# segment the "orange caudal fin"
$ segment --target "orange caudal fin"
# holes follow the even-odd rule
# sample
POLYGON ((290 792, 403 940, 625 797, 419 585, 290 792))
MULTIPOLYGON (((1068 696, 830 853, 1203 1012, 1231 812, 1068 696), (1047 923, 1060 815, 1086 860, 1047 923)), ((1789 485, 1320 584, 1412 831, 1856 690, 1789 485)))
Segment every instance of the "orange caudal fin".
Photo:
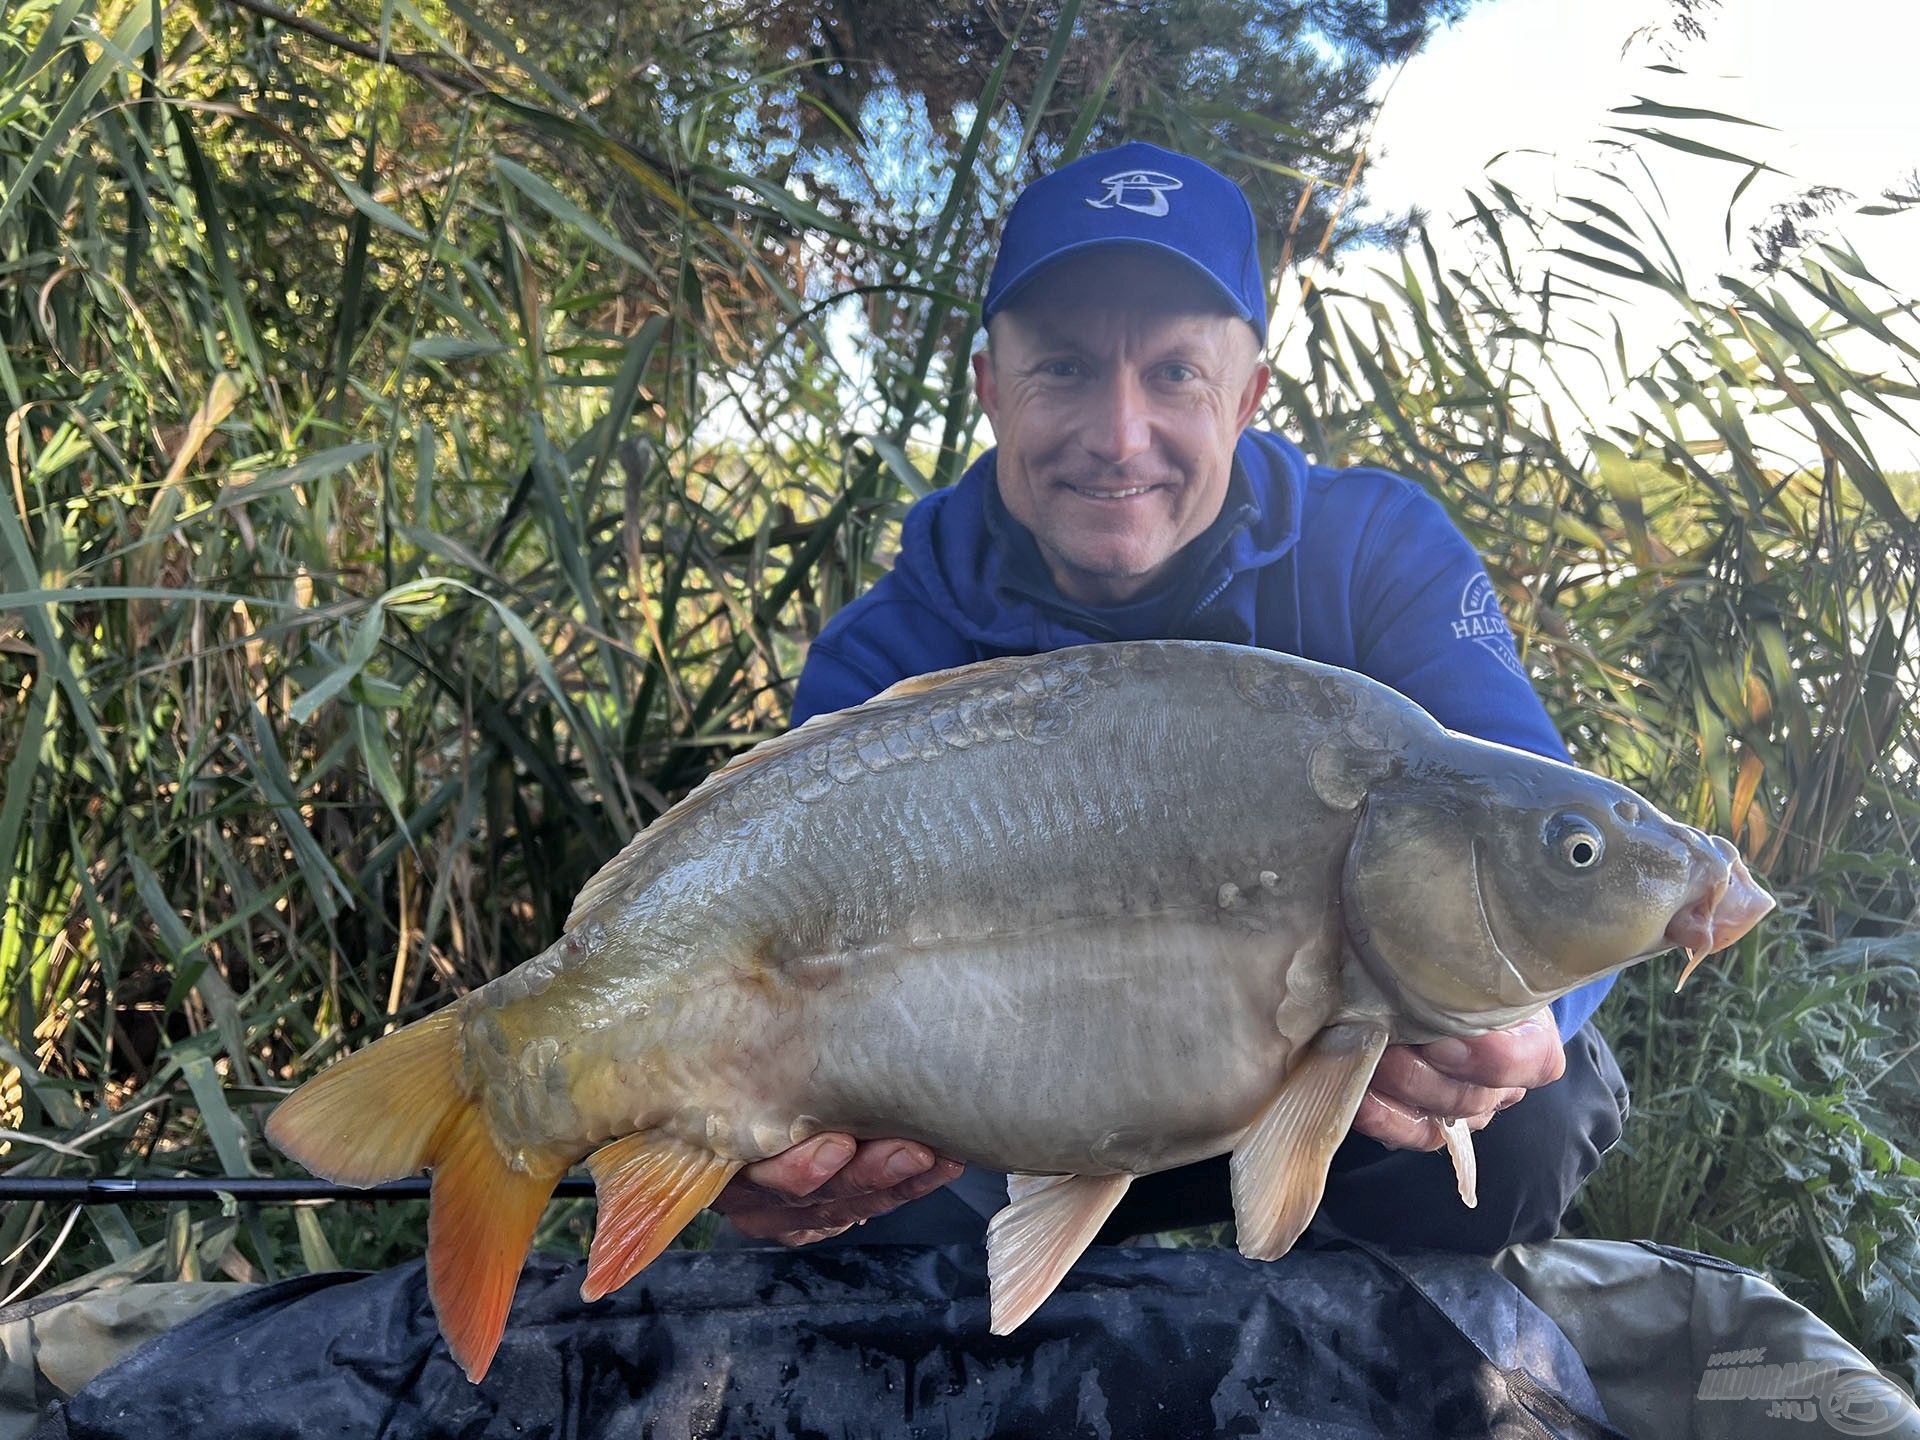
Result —
POLYGON ((450 1007, 404 1028, 320 1072, 276 1108, 266 1124, 268 1141, 315 1173, 338 1182, 364 1186, 412 1175, 431 1162, 433 1140, 450 1112, 468 1102, 459 1085, 455 1052, 457 1012, 450 1007))
POLYGON ((451 1007, 410 1025, 321 1072, 275 1109, 265 1129, 270 1141, 307 1168, 331 1180, 365 1186, 414 1174, 424 1166, 433 1168, 427 1268, 430 1294, 452 1354, 474 1382, 483 1376, 498 1345, 521 1266, 544 1207, 566 1165, 561 1159, 519 1170, 510 1166, 493 1140, 484 1113, 460 1084, 456 1053, 458 1013, 451 1007))
POLYGON ((741 1168, 741 1162, 724 1159, 713 1152, 658 1134, 642 1132, 614 1141, 591 1156, 587 1163, 596 1181, 598 1216, 581 1295, 592 1302, 620 1287, 652 1261, 741 1168))
POLYGON ((450 1114, 435 1142, 427 1260, 429 1292, 450 1350, 473 1383, 484 1377, 502 1336, 514 1292, 536 1226, 567 1163, 557 1160, 520 1171, 509 1166, 492 1137, 483 1113, 471 1105, 450 1114))

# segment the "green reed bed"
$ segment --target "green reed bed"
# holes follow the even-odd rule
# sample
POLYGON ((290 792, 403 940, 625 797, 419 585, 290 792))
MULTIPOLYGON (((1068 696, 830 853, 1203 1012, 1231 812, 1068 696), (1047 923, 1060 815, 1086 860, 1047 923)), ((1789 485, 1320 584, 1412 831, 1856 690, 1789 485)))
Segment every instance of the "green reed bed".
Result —
MULTIPOLYGON (((665 6, 642 45, 468 6, 391 0, 356 30, 350 13, 62 0, 14 7, 0 25, 0 377, 6 405, 0 534, 0 1144, 12 1175, 288 1174, 259 1138, 266 1108, 315 1066, 536 954, 596 866, 724 756, 780 726, 808 636, 879 571, 901 509, 985 443, 964 373, 991 219, 1024 169, 1129 128, 1200 150, 1270 193, 1277 293, 1291 306, 1302 273, 1279 262, 1345 247, 1339 216, 1361 167, 1329 139, 1140 79, 1103 6, 1058 5, 977 47, 965 97, 922 92, 929 162, 895 186, 827 195, 765 116, 798 106, 818 147, 869 158, 892 111, 796 79, 815 59, 767 64, 769 38, 665 6)), ((1536 203, 1491 179, 1478 201, 1478 261, 1444 264, 1420 231, 1366 295, 1320 263, 1295 318, 1306 358, 1280 379, 1272 418, 1325 460, 1386 464, 1431 486, 1483 548, 1535 675, 1580 758, 1741 842, 1784 911, 1672 997, 1665 965, 1633 971, 1602 1014, 1636 1093, 1627 1137, 1582 1199, 1586 1230, 1693 1244, 1765 1269, 1888 1365, 1912 1364, 1920 1331, 1916 854, 1920 799, 1917 487, 1876 460, 1872 439, 1914 417, 1916 317, 1840 240, 1786 246, 1770 273, 1701 282, 1678 275, 1642 186, 1597 172, 1589 194, 1536 203), (1625 406, 1590 417, 1551 383, 1569 365, 1603 365, 1625 406), (1661 306, 1672 338, 1650 359, 1615 346, 1610 313, 1661 306)), ((14 1206, 0 1216, 0 1296, 107 1274, 260 1277, 416 1254, 421 1206, 14 1206)), ((1632 143, 1718 153, 1732 204, 1749 173, 1712 118, 1627 111, 1632 143)), ((541 1243, 580 1244, 586 1207, 553 1207, 541 1243)))

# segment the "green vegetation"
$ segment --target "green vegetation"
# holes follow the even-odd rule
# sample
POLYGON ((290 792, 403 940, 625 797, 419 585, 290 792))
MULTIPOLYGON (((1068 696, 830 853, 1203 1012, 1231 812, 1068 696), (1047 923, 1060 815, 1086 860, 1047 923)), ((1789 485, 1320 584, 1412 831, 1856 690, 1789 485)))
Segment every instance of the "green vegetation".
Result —
MULTIPOLYGON (((569 17, 388 0, 377 32, 245 6, 36 0, 0 21, 0 375, 6 403, 0 537, 0 1105, 14 1174, 265 1173, 285 1167, 258 1139, 267 1103, 315 1065, 535 954, 597 864, 729 751, 778 728, 806 637, 876 574, 900 510, 981 441, 963 381, 988 225, 1017 175, 1116 130, 1175 140, 1266 186, 1275 261, 1339 248, 1353 156, 1265 111, 1230 109, 1231 74, 1183 95, 1174 65, 1126 62, 1142 35, 1087 52, 1099 5, 1051 7, 1011 40, 975 37, 966 92, 845 90, 817 43, 713 21, 719 7, 662 4, 602 35, 569 17)), ((1538 203, 1489 181, 1474 267, 1446 266, 1416 233, 1385 300, 1358 297, 1313 266, 1305 349, 1268 418, 1325 460, 1385 463, 1430 485, 1484 549, 1536 675, 1580 758, 1743 844, 1785 911, 1671 997, 1668 965, 1634 972, 1602 1012, 1635 1088, 1637 1115, 1583 1204, 1589 1231, 1689 1243, 1764 1268, 1888 1365, 1920 1355, 1920 964, 1920 658, 1914 482, 1880 467, 1861 423, 1913 417, 1916 314, 1838 242, 1785 248, 1756 280, 1686 281, 1632 183, 1597 173, 1587 193, 1538 203), (1548 388, 1563 365, 1602 366, 1631 409, 1590 418, 1548 388), (1656 359, 1628 364, 1608 316, 1662 306, 1674 339, 1656 359)), ((16 1204, 0 1216, 0 1295, 97 1271, 261 1275, 406 1257, 421 1243, 418 1207, 48 1209, 16 1204)), ((1628 107, 1635 144, 1724 148, 1714 119, 1628 107)), ((589 1223, 580 1205, 555 1205, 541 1243, 577 1241, 589 1223)), ((1730 204, 1751 167, 1726 158, 1730 204)))
POLYGON ((1678 1242, 1762 1269, 1888 1365, 1920 1359, 1920 925, 1920 610, 1920 537, 1911 502, 1873 461, 1861 417, 1913 416, 1914 304, 1885 290, 1844 245, 1819 245, 1754 283, 1722 280, 1710 297, 1683 283, 1653 219, 1614 177, 1595 172, 1586 191, 1534 210, 1497 183, 1475 208, 1486 245, 1472 270, 1442 269, 1430 248, 1411 250, 1394 276, 1398 306, 1317 292, 1308 299, 1310 383, 1288 386, 1291 413, 1323 455, 1373 459, 1430 483, 1486 554, 1535 676, 1577 758, 1741 845, 1784 909, 1673 996, 1674 967, 1660 962, 1625 974, 1599 1016, 1623 1063, 1637 1107, 1620 1146, 1580 1196, 1585 1233, 1678 1242), (1547 391, 1558 365, 1600 362, 1626 405, 1567 434, 1547 391), (1674 340, 1638 368, 1593 343, 1613 306, 1665 307, 1674 340), (1809 440, 1789 441, 1808 464, 1782 468, 1782 419, 1809 440))

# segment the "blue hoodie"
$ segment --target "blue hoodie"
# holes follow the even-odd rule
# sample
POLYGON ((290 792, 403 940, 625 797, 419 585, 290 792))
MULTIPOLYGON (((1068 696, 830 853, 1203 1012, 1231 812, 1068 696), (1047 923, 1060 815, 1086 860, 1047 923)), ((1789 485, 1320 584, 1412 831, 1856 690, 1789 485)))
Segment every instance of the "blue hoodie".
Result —
MULTIPOLYGON (((896 564, 868 592, 839 611, 812 645, 797 686, 792 722, 859 704, 904 678, 991 658, 1039 653, 1084 643, 1147 638, 1204 639, 1259 646, 1361 672, 1402 692, 1451 729, 1563 761, 1569 757, 1521 666, 1506 622, 1480 559, 1434 499, 1416 484, 1384 470, 1311 465, 1298 447, 1276 433, 1244 431, 1221 514, 1147 593, 1119 607, 1085 606, 1060 594, 1030 533, 1008 513, 997 491, 994 450, 982 455, 955 486, 928 495, 908 510, 896 564)), ((1551 1003, 1562 1038, 1570 1037, 1591 1015, 1613 982, 1607 976, 1551 1003)))

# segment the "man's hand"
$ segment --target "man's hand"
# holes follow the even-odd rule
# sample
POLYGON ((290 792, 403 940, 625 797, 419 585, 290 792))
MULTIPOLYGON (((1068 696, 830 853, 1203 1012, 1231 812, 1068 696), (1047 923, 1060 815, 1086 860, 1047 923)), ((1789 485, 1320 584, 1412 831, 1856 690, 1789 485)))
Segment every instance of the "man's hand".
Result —
POLYGON ((963 1173, 962 1162, 938 1156, 921 1143, 897 1140, 855 1141, 850 1135, 828 1132, 742 1169, 712 1202, 711 1208, 726 1216, 744 1236, 795 1246, 821 1240, 939 1189, 963 1173))
POLYGON ((1565 1055, 1552 1012, 1545 1009, 1513 1026, 1470 1039, 1445 1039, 1422 1045, 1389 1045, 1357 1112, 1353 1128, 1393 1149, 1436 1150, 1444 1145, 1441 1120, 1463 1118, 1471 1130, 1483 1129, 1496 1112, 1518 1101, 1530 1089, 1555 1081, 1566 1071, 1565 1055))

